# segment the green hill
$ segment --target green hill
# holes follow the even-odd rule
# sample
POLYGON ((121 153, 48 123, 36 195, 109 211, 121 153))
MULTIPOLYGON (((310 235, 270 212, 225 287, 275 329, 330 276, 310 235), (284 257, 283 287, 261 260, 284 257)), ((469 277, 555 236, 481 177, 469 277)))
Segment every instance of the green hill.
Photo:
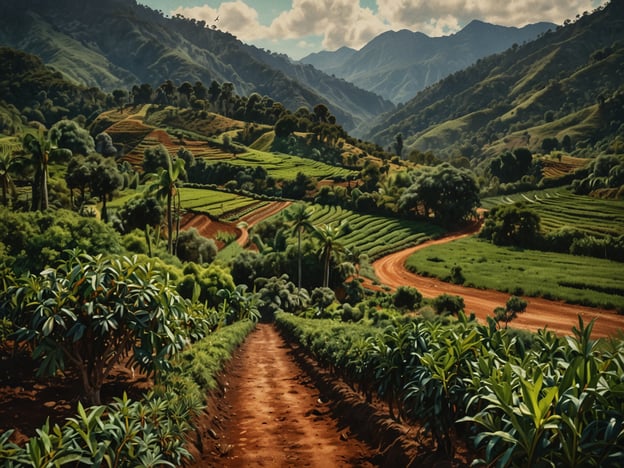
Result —
POLYGON ((145 82, 156 88, 167 79, 177 83, 202 81, 207 87, 212 81, 233 83, 236 93, 246 96, 254 92, 271 97, 293 111, 302 106, 311 108, 320 103, 326 104, 341 124, 348 129, 394 107, 391 103, 370 92, 362 90, 347 82, 329 76, 311 67, 293 63, 286 57, 246 45, 230 34, 208 28, 204 22, 178 16, 169 18, 133 0, 101 0, 97 2, 78 0, 61 0, 54 2, 26 0, 18 2, 1 2, 0 7, 0 43, 40 56, 45 63, 52 66, 70 80, 88 87, 96 86, 106 91, 118 88, 127 89, 145 82))
POLYGON ((545 137, 562 139, 567 134, 571 139, 571 149, 581 152, 587 148, 604 150, 622 130, 624 94, 624 1, 614 0, 606 6, 545 34, 532 42, 480 60, 475 65, 454 74, 425 90, 395 112, 380 116, 367 127, 358 129, 366 137, 384 146, 390 144, 398 133, 402 134, 407 150, 433 151, 447 157, 464 156, 486 156, 518 145, 518 135, 523 137, 521 144, 533 150, 540 150, 545 137))

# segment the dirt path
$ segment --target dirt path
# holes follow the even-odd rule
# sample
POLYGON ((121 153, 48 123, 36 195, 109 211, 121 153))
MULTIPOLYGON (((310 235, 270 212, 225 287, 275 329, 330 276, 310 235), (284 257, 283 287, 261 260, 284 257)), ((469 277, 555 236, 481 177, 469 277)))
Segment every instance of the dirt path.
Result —
POLYGON ((245 467, 345 467, 350 466, 367 467, 376 466, 369 462, 375 455, 374 451, 362 442, 352 437, 330 417, 330 410, 313 384, 311 378, 296 365, 290 349, 272 325, 260 324, 235 355, 228 370, 225 395, 218 403, 220 414, 213 447, 205 447, 203 458, 196 461, 194 466, 245 467))
POLYGON ((242 217, 239 221, 246 223, 247 227, 243 227, 240 224, 241 234, 237 240, 238 244, 243 247, 247 246, 249 239, 249 234, 248 229, 261 222, 262 221, 288 207, 292 203, 283 201, 281 202, 272 202, 257 210, 255 210, 249 214, 242 217))
MULTIPOLYGON (((431 298, 444 293, 463 296, 467 313, 475 313, 479 320, 485 322, 487 316, 492 316, 494 308, 505 305, 510 295, 502 292, 469 288, 444 282, 438 279, 420 276, 412 273, 405 268, 406 259, 415 251, 434 245, 453 241, 473 234, 478 227, 474 227, 467 231, 432 241, 383 257, 372 264, 381 283, 394 288, 403 285, 409 285, 418 289, 424 297, 431 298)), ((593 337, 615 336, 619 330, 624 330, 624 317, 607 310, 574 305, 538 298, 527 297, 528 306, 525 312, 520 314, 511 322, 509 326, 535 331, 545 327, 559 334, 571 334, 572 327, 578 325, 578 315, 581 315, 586 323, 595 318, 593 337)))

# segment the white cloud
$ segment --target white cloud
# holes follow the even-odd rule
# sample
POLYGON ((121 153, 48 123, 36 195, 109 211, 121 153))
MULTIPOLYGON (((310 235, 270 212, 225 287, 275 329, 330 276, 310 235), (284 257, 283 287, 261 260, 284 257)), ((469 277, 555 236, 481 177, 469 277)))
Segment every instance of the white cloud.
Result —
POLYGON ((220 29, 234 35, 243 41, 247 42, 270 37, 267 27, 260 24, 257 10, 251 7, 241 0, 237 0, 233 2, 224 2, 216 9, 206 5, 194 7, 179 7, 171 12, 172 15, 181 14, 186 17, 204 20, 208 26, 215 25, 220 29))
POLYGON ((519 26, 540 21, 549 21, 560 24, 567 18, 571 19, 584 11, 590 11, 597 6, 596 0, 509 0, 505 3, 498 0, 440 0, 433 2, 426 0, 377 0, 377 11, 361 7, 358 0, 293 0, 290 9, 282 12, 267 26, 260 23, 258 11, 241 0, 223 2, 217 9, 207 5, 195 7, 179 7, 170 13, 178 14, 206 21, 208 26, 216 24, 218 28, 233 34, 244 42, 273 41, 277 44, 288 40, 303 41, 309 36, 322 37, 322 47, 327 50, 333 50, 345 45, 358 49, 384 31, 406 29, 422 32, 431 36, 447 35, 457 31, 472 20, 477 19, 500 25, 519 26), (214 21, 219 16, 219 22, 214 21))
POLYGON ((370 9, 360 7, 358 2, 351 0, 293 0, 291 9, 280 14, 269 27, 273 38, 296 38, 309 35, 321 36, 323 48, 333 50, 345 45, 356 48, 360 47, 388 28, 370 9))
POLYGON ((455 31, 472 20, 477 19, 496 24, 510 26, 522 26, 529 23, 548 21, 560 24, 566 19, 573 19, 577 14, 591 10, 596 6, 596 2, 592 0, 511 0, 504 2, 497 0, 441 0, 434 2, 422 0, 377 0, 379 17, 387 23, 394 29, 405 28, 426 33, 432 35, 446 34, 455 31))

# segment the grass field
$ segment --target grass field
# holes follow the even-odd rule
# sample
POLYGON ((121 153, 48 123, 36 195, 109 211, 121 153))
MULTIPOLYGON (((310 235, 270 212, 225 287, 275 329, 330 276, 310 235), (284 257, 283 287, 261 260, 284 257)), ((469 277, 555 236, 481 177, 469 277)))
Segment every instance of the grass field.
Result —
POLYGON ((542 230, 546 232, 554 231, 565 226, 573 227, 593 235, 602 236, 607 235, 618 236, 624 234, 624 202, 620 201, 600 199, 588 196, 576 195, 566 190, 555 189, 503 196, 493 197, 482 200, 482 207, 489 209, 501 205, 523 202, 532 210, 540 215, 542 230))
MULTIPOLYGON (((329 165, 321 162, 306 158, 280 153, 274 153, 256 150, 249 150, 248 152, 238 154, 234 157, 229 153, 223 155, 223 161, 233 165, 248 166, 261 166, 267 171, 268 175, 276 179, 290 180, 294 180, 300 171, 310 177, 321 179, 339 177, 344 177, 357 174, 357 172, 342 168, 329 165)), ((209 159, 210 163, 215 163, 221 160, 218 156, 214 156, 209 159)))
MULTIPOLYGON (((267 202, 244 196, 216 190, 183 187, 180 192, 182 209, 189 210, 210 214, 225 221, 234 221, 246 214, 265 205, 267 202)), ((117 198, 108 204, 109 209, 115 209, 121 207, 126 201, 135 196, 136 192, 132 191, 117 198)))
POLYGON ((563 300, 569 302, 608 308, 624 308, 624 282, 622 263, 601 259, 522 249, 498 247, 486 241, 472 237, 441 245, 432 246, 417 252, 408 258, 407 267, 414 272, 443 279, 449 277, 452 266, 460 266, 467 286, 497 290, 517 294, 563 300))
POLYGON ((311 216, 310 222, 315 225, 326 224, 338 225, 342 220, 346 220, 350 232, 340 237, 340 241, 346 248, 357 248, 360 252, 365 253, 373 260, 389 253, 421 243, 430 238, 438 236, 445 232, 442 228, 428 223, 395 219, 387 217, 363 214, 333 206, 314 205, 314 210, 311 216))

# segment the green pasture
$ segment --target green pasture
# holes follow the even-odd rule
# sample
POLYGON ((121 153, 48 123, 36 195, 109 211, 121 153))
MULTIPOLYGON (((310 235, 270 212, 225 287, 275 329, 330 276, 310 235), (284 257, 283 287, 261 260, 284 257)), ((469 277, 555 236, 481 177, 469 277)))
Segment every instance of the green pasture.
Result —
MULTIPOLYGON (((222 161, 232 165, 249 166, 261 166, 267 171, 268 175, 276 179, 295 180, 297 173, 301 172, 310 177, 321 179, 340 177, 344 177, 357 174, 357 172, 342 168, 329 165, 325 163, 302 157, 281 153, 275 153, 256 150, 252 150, 232 157, 230 153, 224 153, 222 161)), ((218 156, 214 156, 207 160, 211 163, 215 163, 221 160, 218 156)))
POLYGON ((344 220, 348 226, 348 232, 340 237, 340 241, 346 248, 355 248, 361 252, 367 254, 371 260, 378 258, 386 254, 421 243, 431 238, 437 237, 445 232, 442 228, 433 224, 358 213, 335 206, 313 205, 313 211, 309 221, 314 225, 327 224, 337 225, 344 220))
POLYGON ((624 282, 622 263, 608 260, 517 248, 499 247, 478 238, 471 237, 440 245, 432 246, 415 253, 408 259, 407 267, 417 273, 444 279, 449 277, 453 266, 460 266, 465 280, 464 285, 484 289, 492 289, 519 295, 537 296, 569 302, 607 308, 624 308, 624 282))
POLYGON ((607 200, 581 195, 576 195, 567 190, 557 189, 551 189, 517 194, 492 197, 482 200, 482 206, 488 209, 505 204, 523 203, 529 208, 539 214, 543 231, 548 232, 557 230, 563 227, 572 227, 586 232, 592 235, 601 236, 608 235, 615 236, 624 235, 624 201, 607 200))
MULTIPOLYGON (((180 191, 181 205, 183 209, 206 213, 219 218, 235 219, 266 204, 267 202, 257 200, 253 198, 222 191, 207 189, 182 187, 180 191)), ((112 209, 119 208, 132 197, 136 196, 137 192, 133 191, 128 192, 108 203, 108 207, 112 209)))

